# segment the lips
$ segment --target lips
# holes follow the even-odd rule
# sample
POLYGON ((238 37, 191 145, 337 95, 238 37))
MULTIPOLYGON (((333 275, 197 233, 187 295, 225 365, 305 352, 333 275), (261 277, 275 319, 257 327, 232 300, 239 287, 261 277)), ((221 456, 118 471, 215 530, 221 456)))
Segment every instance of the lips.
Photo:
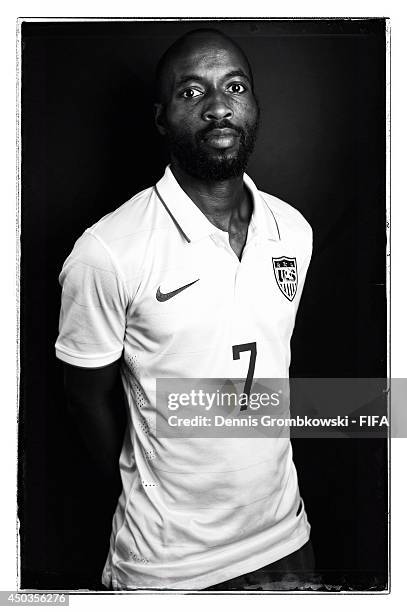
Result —
POLYGON ((232 147, 235 143, 239 135, 238 131, 231 128, 213 128, 205 133, 204 139, 207 144, 216 148, 227 148, 232 147))
POLYGON ((235 130, 230 128, 212 128, 206 135, 207 138, 211 136, 218 136, 222 137, 227 136, 237 136, 238 134, 239 133, 235 130))

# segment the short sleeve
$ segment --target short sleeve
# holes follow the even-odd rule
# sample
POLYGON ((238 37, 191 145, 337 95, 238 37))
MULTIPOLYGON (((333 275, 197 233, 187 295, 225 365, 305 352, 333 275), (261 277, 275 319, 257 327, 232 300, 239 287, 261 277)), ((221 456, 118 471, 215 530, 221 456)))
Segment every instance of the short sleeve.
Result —
POLYGON ((55 345, 56 355, 60 360, 79 367, 101 367, 116 361, 122 355, 126 321, 127 295, 124 283, 108 249, 98 237, 87 231, 76 243, 72 252, 64 263, 59 279, 62 288, 61 305, 59 324, 59 334, 55 345))

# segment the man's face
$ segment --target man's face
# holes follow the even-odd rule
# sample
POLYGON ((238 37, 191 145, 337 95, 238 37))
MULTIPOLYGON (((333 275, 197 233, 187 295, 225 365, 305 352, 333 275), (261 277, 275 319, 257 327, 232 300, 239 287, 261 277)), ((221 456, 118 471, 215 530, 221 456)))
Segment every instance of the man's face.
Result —
POLYGON ((157 107, 156 120, 160 132, 166 135, 169 145, 172 158, 190 175, 205 180, 223 180, 241 175, 245 168, 254 145, 258 123, 259 109, 253 92, 248 65, 238 49, 226 40, 216 38, 212 40, 191 42, 171 61, 163 86, 164 103, 157 107))

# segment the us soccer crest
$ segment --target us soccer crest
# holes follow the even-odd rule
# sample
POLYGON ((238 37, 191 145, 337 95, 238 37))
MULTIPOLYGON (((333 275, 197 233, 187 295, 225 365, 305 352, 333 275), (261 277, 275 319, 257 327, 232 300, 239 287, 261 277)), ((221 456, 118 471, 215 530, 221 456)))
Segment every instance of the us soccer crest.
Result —
POLYGON ((279 288, 283 294, 288 300, 293 301, 297 291, 298 278, 296 258, 283 256, 278 258, 272 258, 273 264, 274 274, 279 288))

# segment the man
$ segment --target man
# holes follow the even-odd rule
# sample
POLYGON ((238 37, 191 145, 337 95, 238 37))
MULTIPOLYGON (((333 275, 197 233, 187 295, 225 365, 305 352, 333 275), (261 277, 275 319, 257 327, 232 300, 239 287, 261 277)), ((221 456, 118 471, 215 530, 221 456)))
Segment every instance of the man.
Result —
POLYGON ((244 379, 288 378, 290 339, 312 249, 312 229, 297 210, 275 198, 259 191, 244 171, 254 145, 259 116, 250 66, 242 50, 231 40, 216 30, 195 30, 177 40, 163 56, 157 70, 156 126, 168 142, 171 164, 158 184, 140 193, 84 233, 65 262, 60 279, 63 288, 59 335, 56 345, 57 356, 66 363, 65 378, 69 401, 88 446, 106 473, 106 482, 114 480, 115 462, 121 442, 111 393, 120 369, 128 408, 128 425, 120 456, 122 490, 114 516, 109 552, 102 578, 105 587, 116 590, 144 588, 192 589, 219 588, 265 588, 280 571, 291 573, 311 569, 313 560, 309 540, 310 527, 300 498, 289 438, 162 438, 155 427, 164 410, 156 402, 157 378, 244 379))

